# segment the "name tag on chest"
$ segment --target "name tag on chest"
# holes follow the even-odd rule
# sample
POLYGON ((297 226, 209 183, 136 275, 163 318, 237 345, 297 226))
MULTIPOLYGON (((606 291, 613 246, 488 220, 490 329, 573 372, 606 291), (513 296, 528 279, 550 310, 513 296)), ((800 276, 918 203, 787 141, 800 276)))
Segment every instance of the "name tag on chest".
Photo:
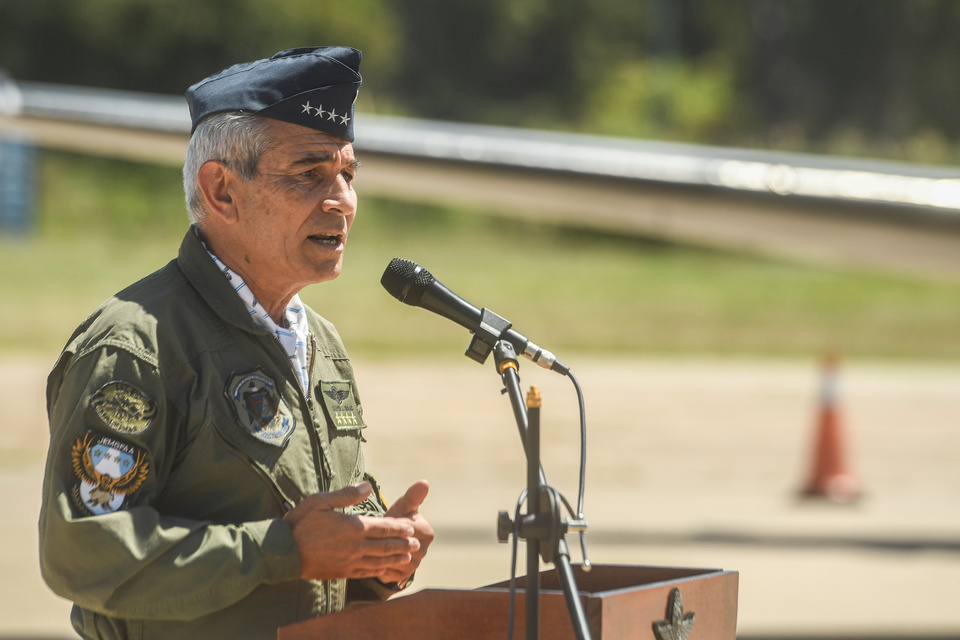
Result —
POLYGON ((333 382, 320 382, 319 387, 319 396, 322 400, 335 427, 341 430, 353 430, 365 428, 362 418, 362 409, 356 401, 352 384, 348 381, 335 381, 333 382))

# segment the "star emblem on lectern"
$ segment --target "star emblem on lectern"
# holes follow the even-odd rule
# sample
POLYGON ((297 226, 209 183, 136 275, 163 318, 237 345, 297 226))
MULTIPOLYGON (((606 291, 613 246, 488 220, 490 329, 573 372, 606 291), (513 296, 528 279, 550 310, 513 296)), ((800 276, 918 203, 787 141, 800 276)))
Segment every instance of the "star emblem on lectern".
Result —
POLYGON ((690 633, 694 622, 695 613, 684 614, 681 594, 678 588, 674 588, 671 593, 668 605, 669 620, 653 622, 653 630, 658 640, 686 640, 690 633))

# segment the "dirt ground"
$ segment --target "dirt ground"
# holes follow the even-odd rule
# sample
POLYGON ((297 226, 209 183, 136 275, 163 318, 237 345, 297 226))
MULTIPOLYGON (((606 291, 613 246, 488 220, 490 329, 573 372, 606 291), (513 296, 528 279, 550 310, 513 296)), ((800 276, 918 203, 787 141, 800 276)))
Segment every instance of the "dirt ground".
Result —
MULTIPOLYGON (((601 360, 565 358, 584 387, 589 431, 586 512, 590 525, 588 551, 592 562, 718 568, 740 571, 739 636, 960 636, 960 365, 845 363, 840 375, 839 414, 848 445, 847 465, 862 480, 863 498, 854 506, 796 499, 807 475, 818 416, 819 363, 687 360, 601 360)), ((510 548, 495 541, 496 512, 512 510, 525 481, 524 459, 513 417, 493 367, 455 356, 439 364, 356 363, 368 424, 368 463, 391 498, 421 476, 431 481, 432 490, 424 509, 438 537, 417 577, 417 587, 471 588, 504 580, 509 574, 510 548)), ((69 638, 68 603, 48 591, 38 574, 36 526, 46 433, 43 387, 52 358, 0 358, 0 402, 7 414, 0 436, 0 573, 0 638, 69 638)), ((575 502, 579 442, 575 390, 566 378, 521 364, 523 385, 537 384, 543 396, 543 463, 549 481, 575 502)))

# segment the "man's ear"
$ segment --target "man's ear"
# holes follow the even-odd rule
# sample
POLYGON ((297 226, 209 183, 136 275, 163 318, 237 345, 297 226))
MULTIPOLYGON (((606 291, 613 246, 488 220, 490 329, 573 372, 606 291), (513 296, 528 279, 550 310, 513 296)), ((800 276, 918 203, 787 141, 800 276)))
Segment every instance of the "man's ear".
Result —
POLYGON ((227 223, 235 223, 239 217, 233 193, 233 187, 237 177, 221 161, 209 160, 202 165, 197 175, 198 186, 203 196, 208 214, 214 216, 227 223))

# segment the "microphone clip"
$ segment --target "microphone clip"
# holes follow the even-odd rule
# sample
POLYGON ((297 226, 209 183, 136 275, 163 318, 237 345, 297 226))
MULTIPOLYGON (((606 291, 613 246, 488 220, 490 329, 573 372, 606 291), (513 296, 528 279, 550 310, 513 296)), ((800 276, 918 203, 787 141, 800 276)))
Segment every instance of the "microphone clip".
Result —
POLYGON ((465 353, 467 357, 481 364, 485 363, 489 355, 506 331, 511 328, 512 324, 504 318, 484 307, 481 311, 480 322, 465 353))

